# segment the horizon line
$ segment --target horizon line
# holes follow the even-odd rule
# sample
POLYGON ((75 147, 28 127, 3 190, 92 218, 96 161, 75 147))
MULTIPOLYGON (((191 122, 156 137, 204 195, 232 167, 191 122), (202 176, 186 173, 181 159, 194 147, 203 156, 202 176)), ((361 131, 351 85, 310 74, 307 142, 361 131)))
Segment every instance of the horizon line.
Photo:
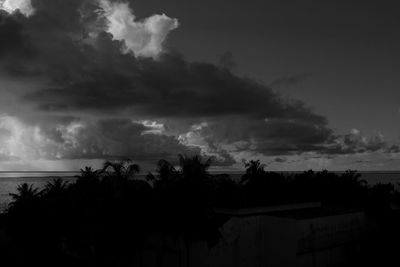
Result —
MULTIPOLYGON (((45 171, 37 170, 0 170, 0 173, 78 173, 81 171, 79 170, 43 170, 45 171)), ((367 173, 365 172, 374 173, 379 173, 383 172, 388 173, 400 173, 400 169, 398 170, 358 170, 354 169, 340 170, 327 170, 326 168, 326 171, 331 172, 344 172, 349 170, 354 171, 361 173, 367 173)), ((281 172, 294 173, 311 171, 318 172, 325 171, 323 170, 319 170, 308 169, 304 170, 266 170, 266 172, 281 172)), ((246 170, 244 169, 242 170, 210 170, 211 173, 222 173, 227 172, 231 173, 236 172, 242 172, 246 170)), ((141 172, 138 174, 144 174, 147 172, 141 172)))

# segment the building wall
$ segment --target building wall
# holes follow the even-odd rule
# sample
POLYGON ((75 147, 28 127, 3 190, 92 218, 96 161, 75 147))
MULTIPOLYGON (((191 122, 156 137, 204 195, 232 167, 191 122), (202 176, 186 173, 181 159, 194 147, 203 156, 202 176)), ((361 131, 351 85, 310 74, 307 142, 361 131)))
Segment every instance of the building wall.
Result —
POLYGON ((363 233, 365 226, 365 217, 363 213, 352 213, 350 214, 299 220, 291 218, 285 218, 262 215, 255 216, 233 217, 224 224, 220 230, 222 237, 214 247, 208 249, 207 242, 201 242, 186 244, 183 237, 162 236, 162 234, 156 234, 148 240, 146 247, 143 252, 143 258, 136 266, 162 267, 167 266, 192 267, 259 267, 263 266, 280 267, 298 266, 311 267, 327 267, 338 266, 346 260, 357 251, 357 242, 363 233))
POLYGON ((252 217, 239 217, 233 218, 225 224, 221 230, 222 238, 218 244, 210 250, 210 258, 210 267, 225 266, 294 266, 297 245, 295 241, 297 236, 295 224, 293 220, 274 217, 262 216, 254 216, 252 217))
POLYGON ((267 216, 239 217, 233 218, 225 224, 221 230, 223 236, 218 245, 211 249, 209 257, 210 266, 312 266, 334 266, 344 262, 353 253, 357 251, 358 242, 365 228, 365 217, 363 213, 353 213, 349 214, 301 220, 267 216))
POLYGON ((337 266, 354 258, 359 251, 360 247, 360 240, 366 230, 366 218, 363 212, 355 213, 304 220, 299 221, 297 225, 300 235, 298 241, 298 258, 299 266, 337 266))

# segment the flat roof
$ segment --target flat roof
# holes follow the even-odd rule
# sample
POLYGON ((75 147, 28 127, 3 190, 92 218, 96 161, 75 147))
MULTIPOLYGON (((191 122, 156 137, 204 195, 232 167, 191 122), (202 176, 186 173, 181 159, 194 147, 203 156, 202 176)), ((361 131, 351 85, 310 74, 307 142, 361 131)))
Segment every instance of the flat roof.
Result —
POLYGON ((268 213, 268 216, 272 216, 276 217, 287 218, 298 220, 303 220, 315 218, 327 217, 332 216, 343 215, 363 212, 360 210, 341 208, 329 208, 319 207, 315 207, 313 208, 308 208, 291 210, 287 210, 275 211, 268 213))
POLYGON ((268 206, 248 208, 231 209, 217 208, 214 209, 214 212, 221 215, 225 215, 238 217, 245 216, 252 216, 265 214, 269 214, 272 212, 287 211, 307 209, 314 208, 320 208, 322 203, 318 202, 309 202, 307 203, 302 203, 292 204, 280 205, 268 206))
POLYGON ((281 205, 261 207, 248 208, 230 209, 222 209, 218 208, 214 209, 215 213, 227 217, 246 217, 253 216, 266 215, 275 217, 288 218, 298 220, 302 220, 314 218, 323 217, 342 215, 353 213, 358 213, 363 211, 360 210, 344 208, 332 208, 322 207, 320 202, 312 202, 310 203, 302 203, 286 205, 281 205))

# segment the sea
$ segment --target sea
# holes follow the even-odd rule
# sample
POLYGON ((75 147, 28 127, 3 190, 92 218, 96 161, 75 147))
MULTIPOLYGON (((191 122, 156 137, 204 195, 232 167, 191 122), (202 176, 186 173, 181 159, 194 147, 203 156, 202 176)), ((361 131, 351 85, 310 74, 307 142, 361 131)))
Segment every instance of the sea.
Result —
MULTIPOLYGON (((31 184, 35 187, 42 189, 46 184, 54 179, 60 178, 68 183, 72 183, 77 179, 75 175, 79 175, 79 172, 33 172, 29 171, 9 172, 0 172, 0 213, 5 211, 12 200, 10 193, 16 193, 18 185, 25 183, 31 184)), ((362 171, 360 178, 366 180, 370 186, 379 183, 391 183, 397 188, 399 188, 400 180, 400 171, 362 171)), ((238 180, 243 173, 238 171, 232 172, 223 172, 229 174, 233 179, 238 180)), ((138 175, 138 179, 144 179, 146 175, 138 175)), ((285 172, 288 173, 300 173, 298 172, 285 172)), ((343 172, 335 172, 339 174, 343 172)))

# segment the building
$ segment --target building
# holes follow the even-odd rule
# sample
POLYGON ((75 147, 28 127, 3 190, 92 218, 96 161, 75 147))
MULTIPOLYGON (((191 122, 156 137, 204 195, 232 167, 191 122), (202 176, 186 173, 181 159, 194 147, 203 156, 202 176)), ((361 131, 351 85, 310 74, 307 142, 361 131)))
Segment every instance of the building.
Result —
POLYGON ((189 244, 185 244, 183 237, 171 237, 155 236, 148 242, 143 255, 143 260, 139 266, 225 267, 292 266, 307 266, 311 267, 334 266, 341 266, 356 257, 360 249, 360 243, 366 228, 366 219, 363 212, 351 210, 328 210, 321 207, 320 203, 307 203, 302 204, 231 210, 223 209, 215 209, 216 214, 221 220, 221 226, 219 230, 221 237, 216 244, 210 247, 205 241, 189 244))
POLYGON ((355 257, 359 251, 361 240, 366 229, 366 219, 363 212, 346 210, 331 210, 323 209, 319 203, 304 204, 268 207, 262 208, 235 210, 216 210, 219 214, 230 217, 220 229, 222 237, 216 246, 210 249, 209 256, 209 266, 311 266, 339 266, 355 257))

